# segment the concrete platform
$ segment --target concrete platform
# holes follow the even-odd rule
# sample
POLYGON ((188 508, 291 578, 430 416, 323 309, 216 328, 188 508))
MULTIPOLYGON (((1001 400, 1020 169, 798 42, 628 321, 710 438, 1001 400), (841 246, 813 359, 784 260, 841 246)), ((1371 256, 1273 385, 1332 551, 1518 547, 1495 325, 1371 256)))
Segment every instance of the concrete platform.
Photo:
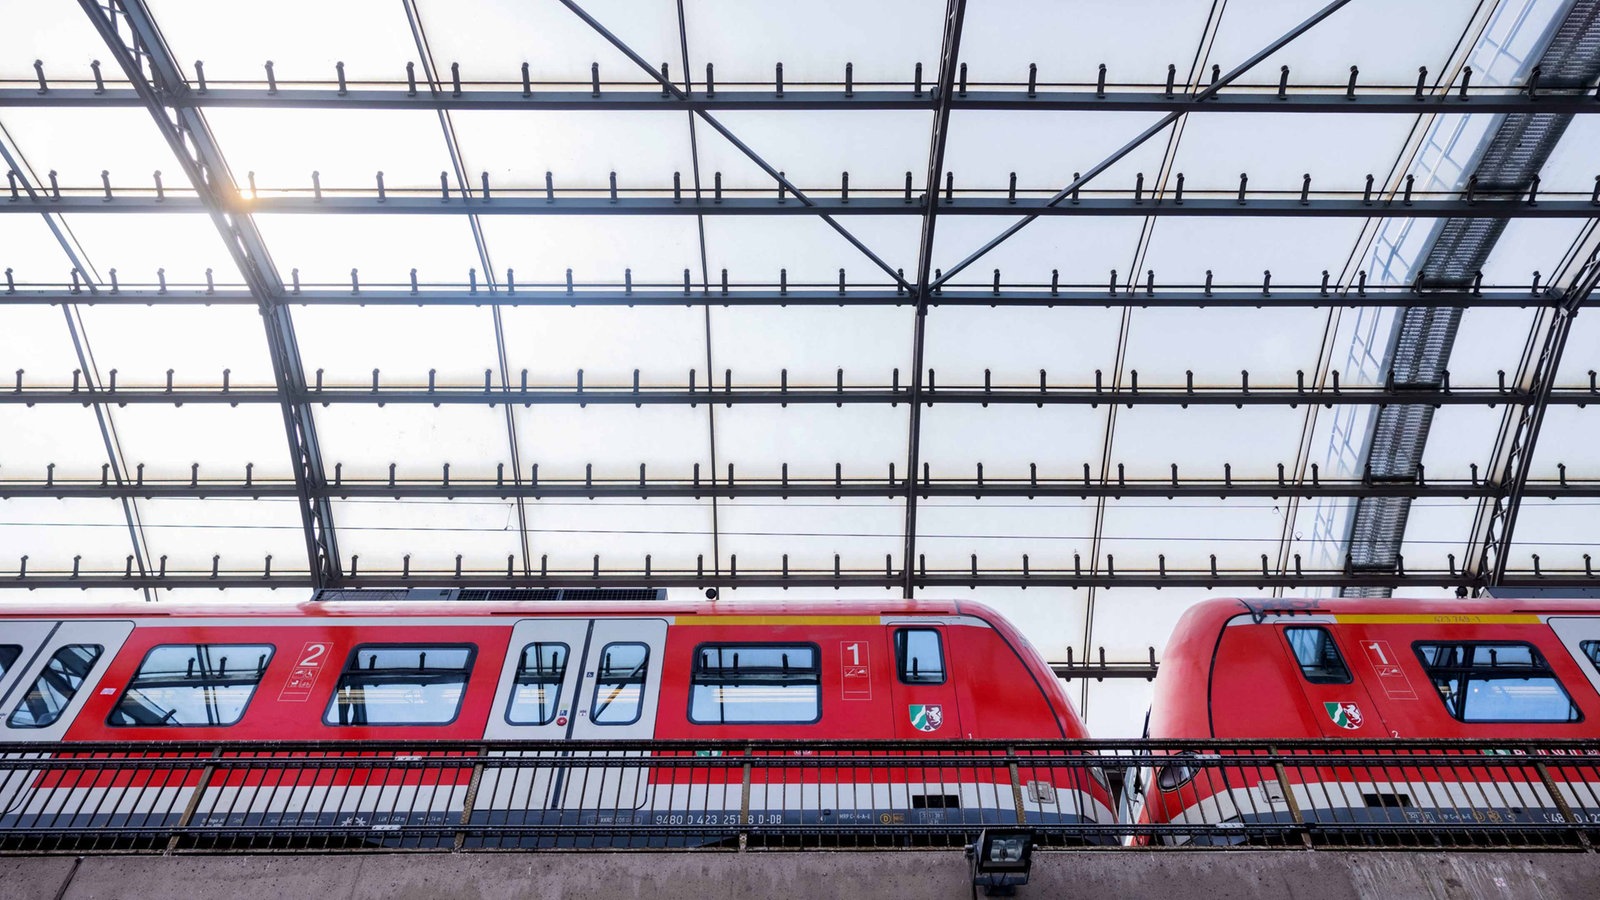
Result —
MULTIPOLYGON (((339 855, 0 857, 0 895, 11 900, 198 900, 301 900, 508 900, 528 897, 621 900, 688 900, 692 898, 802 897, 817 900, 891 896, 898 900, 959 900, 970 897, 966 862, 959 853, 945 851, 674 853, 343 854, 339 855)), ((1539 900, 1600 896, 1600 855, 1589 853, 1467 853, 1237 850, 1233 851, 1087 851, 1039 853, 1030 884, 1019 891, 1020 898, 1179 898, 1363 900, 1476 900, 1480 898, 1539 900)))

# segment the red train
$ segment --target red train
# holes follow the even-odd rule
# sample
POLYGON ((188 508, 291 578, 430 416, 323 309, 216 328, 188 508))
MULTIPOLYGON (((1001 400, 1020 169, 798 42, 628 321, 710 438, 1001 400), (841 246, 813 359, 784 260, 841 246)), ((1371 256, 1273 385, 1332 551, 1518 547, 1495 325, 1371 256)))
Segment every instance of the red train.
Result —
MULTIPOLYGON (((1213 600, 1197 604, 1179 620, 1163 659, 1145 736, 1157 740, 1228 739, 1400 739, 1470 738, 1506 742, 1508 755, 1566 740, 1600 738, 1600 601, 1335 599, 1317 600, 1213 600)), ((1148 825, 1203 823, 1234 827, 1289 822, 1297 814, 1307 823, 1453 823, 1465 817, 1502 824, 1600 821, 1600 770, 1555 772, 1549 781, 1531 772, 1491 766, 1295 767, 1278 774, 1271 766, 1210 768, 1180 751, 1126 777, 1123 817, 1148 825)))
MULTIPOLYGON (((0 740, 13 744, 102 741, 195 742, 325 741, 348 746, 443 740, 909 740, 1082 738, 1084 727, 1045 662, 1010 624, 982 605, 966 602, 712 603, 637 599, 641 592, 569 591, 563 602, 518 601, 514 591, 400 591, 381 599, 324 600, 283 605, 11 604, 0 613, 0 740)), ((1016 823, 1017 808, 1007 770, 975 768, 934 777, 903 772, 829 793, 826 773, 793 791, 753 791, 747 813, 758 822, 928 821, 1016 823)), ((480 822, 593 821, 596 815, 650 822, 653 810, 690 806, 711 817, 741 814, 740 770, 727 769, 728 784, 695 783, 692 803, 654 791, 650 767, 612 769, 602 778, 550 766, 481 772, 471 817, 480 822)), ((68 795, 106 789, 93 779, 37 776, 0 787, 0 829, 21 827, 46 809, 92 810, 97 824, 176 817, 188 803, 195 779, 124 802, 68 795)), ((222 825, 268 822, 288 809, 314 809, 327 821, 363 821, 381 809, 417 808, 403 796, 366 797, 318 783, 273 793, 242 783, 210 792, 196 819, 222 825)), ((1110 824, 1111 797, 1102 779, 1061 768, 1048 787, 1030 785, 1023 810, 1031 822, 1110 824)), ((425 805, 430 822, 459 822, 470 770, 425 805)))

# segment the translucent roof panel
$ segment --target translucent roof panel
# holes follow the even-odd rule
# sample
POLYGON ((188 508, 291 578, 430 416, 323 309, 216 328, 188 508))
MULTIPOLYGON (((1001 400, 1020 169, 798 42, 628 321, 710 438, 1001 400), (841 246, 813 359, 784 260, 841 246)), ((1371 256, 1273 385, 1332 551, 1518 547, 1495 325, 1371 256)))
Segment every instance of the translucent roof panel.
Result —
MULTIPOLYGON (((105 56, 105 45, 89 20, 76 5, 25 3, 7 7, 8 28, 0 29, 0 78, 31 82, 36 78, 32 65, 35 59, 43 62, 47 76, 51 82, 74 80, 92 82, 90 63, 105 56)), ((102 65, 102 76, 107 82, 126 80, 116 65, 102 65)))
MULTIPOLYGON (((843 172, 850 171, 852 195, 902 190, 904 173, 912 171, 918 192, 925 176, 932 115, 919 111, 829 111, 789 112, 781 110, 719 113, 715 117, 753 151, 803 191, 837 193, 843 172)), ((716 172, 722 173, 724 189, 775 188, 776 181, 734 145, 707 126, 698 126, 702 185, 710 188, 716 172)))
MULTIPOLYGON (((549 172, 556 190, 584 189, 598 192, 608 188, 609 173, 617 173, 619 190, 665 190, 671 187, 673 173, 680 172, 685 190, 691 189, 693 167, 688 127, 683 112, 607 112, 585 111, 543 112, 484 112, 452 111, 451 120, 468 173, 476 180, 481 172, 488 172, 492 189, 520 191, 545 189, 545 172, 549 172)), ((430 122, 440 151, 445 147, 436 117, 430 122)))
POLYGON ((370 289, 409 288, 410 270, 417 269, 419 281, 467 285, 470 269, 483 269, 465 216, 365 216, 259 215, 254 218, 285 284, 290 284, 296 268, 303 286, 349 290, 352 286, 352 268, 360 285, 370 289), (365 235, 359 243, 344 240, 353 231, 365 235))
POLYGON ((140 501, 141 530, 149 548, 151 566, 159 569, 163 556, 170 571, 209 572, 216 555, 219 572, 268 573, 266 556, 271 555, 270 571, 275 574, 306 573, 309 564, 299 510, 294 499, 176 498, 140 501))
POLYGON ((1563 467, 1569 478, 1600 478, 1600 460, 1594 452, 1597 431, 1600 427, 1600 408, 1592 404, 1584 407, 1557 405, 1548 409, 1545 414, 1529 470, 1530 477, 1541 479, 1559 478, 1563 467))
POLYGON ((1180 498, 1170 501, 1162 499, 1134 498, 1107 501, 1099 561, 1104 572, 1106 555, 1113 555, 1115 571, 1159 571, 1162 554, 1169 569, 1209 569, 1211 555, 1216 555, 1218 568, 1260 571, 1260 554, 1267 554, 1270 568, 1275 567, 1283 528, 1284 502, 1267 499, 1240 499, 1226 502, 1212 498, 1180 498))
MULTIPOLYGON (((545 564, 550 570, 588 574, 593 572, 597 553, 601 572, 626 572, 642 576, 648 560, 652 572, 693 573, 702 563, 706 572, 714 572, 716 567, 712 533, 713 518, 709 499, 594 500, 547 499, 528 503, 527 513, 534 570, 545 564)), ((726 549, 722 568, 726 571, 726 549)), ((515 527, 514 515, 508 521, 515 527)))
POLYGON ((713 308, 711 325, 713 378, 719 388, 730 369, 736 384, 756 384, 776 387, 785 369, 791 386, 835 386, 841 368, 846 386, 889 386, 896 369, 903 387, 912 381, 911 362, 914 315, 910 307, 806 307, 774 308, 713 308))
POLYGON ((513 406, 525 471, 536 462, 540 467, 540 479, 584 479, 587 466, 593 465, 593 478, 637 483, 641 464, 645 466, 646 479, 690 480, 698 464, 706 480, 710 479, 709 428, 706 407, 651 405, 590 404, 586 406, 562 405, 513 406))
POLYGON ((0 302, 0 374, 7 375, 14 386, 16 370, 23 369, 23 384, 70 384, 72 371, 81 367, 72 343, 66 319, 60 307, 30 306, 0 302))
POLYGON ((265 81, 265 61, 274 61, 277 77, 285 80, 331 80, 336 62, 344 61, 349 79, 402 80, 406 63, 418 57, 404 16, 382 0, 369 0, 331 5, 308 0, 291 0, 275 7, 273 16, 258 19, 245 28, 217 29, 211 16, 214 11, 204 0, 148 0, 147 4, 177 58, 187 67, 196 59, 204 61, 208 80, 265 81), (318 22, 317 28, 304 27, 307 22, 318 22))
MULTIPOLYGON (((160 170, 169 189, 189 187, 171 150, 148 112, 136 107, 96 109, 70 108, 5 108, 1 121, 22 159, 32 171, 31 179, 36 188, 49 188, 48 174, 55 170, 61 190, 84 189, 100 194, 102 170, 109 172, 113 190, 154 191, 153 172, 160 170), (115 145, 83 140, 83 133, 103 129, 118 136, 115 145)), ((95 59, 106 55, 103 43, 95 48, 95 59)), ((116 66, 101 66, 104 74, 116 71, 116 66)))
POLYGON ((1119 83, 1163 81, 1168 63, 1180 66, 1180 77, 1186 74, 1207 21, 1207 5, 1202 3, 1175 5, 1157 0, 1130 2, 1099 0, 1069 6, 1009 1, 968 6, 963 31, 962 58, 969 63, 973 81, 1025 83, 1028 63, 1038 63, 1040 82, 1093 82, 1099 63, 1107 65, 1108 79, 1119 83), (1125 36, 1137 32, 1142 39, 1128 42, 1125 36), (1149 23, 1159 20, 1163 27, 1150 30, 1149 23), (1070 43, 1063 46, 1062 35, 1072 35, 1070 43))
POLYGON ((1030 464, 1037 464, 1040 479, 1078 479, 1087 463, 1098 478, 1107 411, 1075 405, 993 404, 987 407, 966 404, 935 404, 924 408, 922 419, 921 456, 934 478, 975 479, 977 464, 984 464, 987 479, 1028 479, 1030 464))
POLYGON ((520 385, 521 370, 527 370, 530 385, 575 386, 578 371, 583 369, 585 385, 624 387, 632 385, 632 371, 639 370, 642 385, 686 387, 691 369, 697 373, 697 387, 706 385, 705 310, 683 306, 641 307, 581 306, 577 307, 509 307, 502 310, 508 363, 514 384, 520 385))
MULTIPOLYGON (((720 285, 720 270, 728 269, 730 284, 758 284, 776 287, 784 269, 791 289, 837 290, 839 268, 846 270, 847 284, 892 284, 892 277, 823 221, 809 216, 775 216, 771 217, 708 217, 705 223, 708 264, 713 290, 720 285)), ((916 217, 858 216, 839 216, 836 221, 893 268, 904 269, 907 279, 915 279, 920 226, 916 217)), ((693 268, 694 283, 700 283, 698 259, 693 268)))
POLYGON ((426 111, 303 109, 269 110, 221 109, 208 112, 207 121, 227 158, 236 185, 247 196, 251 172, 261 196, 269 197, 290 191, 309 196, 313 187, 312 172, 318 172, 322 188, 331 195, 345 191, 375 192, 377 171, 384 171, 386 189, 397 193, 419 191, 438 196, 440 172, 451 170, 450 184, 459 191, 437 115, 426 111))
MULTIPOLYGON (((1101 219, 1070 217, 1045 217, 1036 219, 954 278, 953 284, 992 286, 992 270, 1000 269, 1003 285, 1024 284, 1047 287, 1055 270, 1062 286, 1075 285, 1102 288, 1108 284, 1110 269, 1119 270, 1119 285, 1127 284, 1127 269, 1144 223, 1132 216, 1101 219)), ((940 218, 935 236, 934 267, 952 267, 1019 220, 1006 217, 966 216, 940 218)))
POLYGON ((0 498, 0 547, 5 548, 0 558, 0 571, 14 573, 18 571, 20 557, 28 556, 27 570, 31 573, 71 572, 75 556, 79 558, 83 571, 102 570, 123 571, 126 556, 132 552, 132 541, 122 503, 114 499, 66 499, 0 498))
POLYGON ((163 386, 170 368, 175 385, 219 386, 227 369, 231 386, 272 385, 274 377, 266 342, 264 321, 257 309, 249 305, 164 307, 81 306, 82 334, 87 335, 103 383, 113 369, 118 371, 118 386, 163 386), (203 341, 195 340, 196 335, 206 335, 203 341))
POLYGON ((71 263, 42 216, 0 216, 0 245, 6 247, 0 259, 0 268, 13 269, 13 278, 25 282, 64 282, 69 279, 71 263))
POLYGON ((198 462, 202 476, 242 482, 249 464, 256 479, 291 478, 292 468, 280 409, 276 404, 247 403, 236 406, 221 404, 187 404, 180 406, 133 404, 115 411, 119 442, 131 470, 143 464, 146 479, 190 479, 192 465, 198 462))
POLYGON ((498 356, 495 344, 492 314, 487 308, 313 305, 291 308, 303 368, 314 385, 317 371, 323 371, 326 386, 370 386, 374 368, 379 371, 380 385, 426 385, 429 370, 437 370, 438 385, 482 386, 485 370, 494 372, 494 383, 499 384, 498 356))
POLYGON ((1203 284, 1206 271, 1212 271, 1217 284, 1258 286, 1264 283, 1265 272, 1271 271, 1271 284, 1281 287, 1319 285, 1324 269, 1337 274, 1357 242, 1363 221, 1353 218, 1264 218, 1207 219, 1195 217, 1158 222, 1139 279, 1144 280, 1147 270, 1154 270, 1157 288, 1165 284, 1203 284), (1249 254, 1238 253, 1240 244, 1252 248, 1249 254))
POLYGON ((507 557, 520 554, 520 538, 514 502, 495 499, 448 500, 442 499, 374 500, 364 499, 333 500, 332 514, 339 531, 339 547, 347 572, 354 556, 359 571, 402 571, 408 554, 412 571, 453 574, 456 554, 463 556, 463 571, 505 572, 507 557))
POLYGON ((903 554, 905 506, 903 498, 846 497, 808 497, 754 498, 719 501, 717 510, 719 542, 725 566, 736 555, 739 571, 781 571, 785 554, 791 571, 831 572, 835 553, 839 556, 840 571, 883 573, 887 557, 898 571, 903 554))
POLYGON ((907 413, 904 404, 890 412, 861 405, 797 404, 785 408, 771 405, 744 405, 716 409, 717 454, 724 473, 727 463, 755 477, 780 478, 783 463, 788 463, 791 478, 833 478, 836 464, 842 467, 844 478, 887 479, 889 464, 897 464, 897 478, 903 478, 907 449, 907 413))
POLYGON ((1452 554, 1457 570, 1464 565, 1474 517, 1478 508, 1478 501, 1455 498, 1428 498, 1414 501, 1411 505, 1401 552, 1404 564, 1410 570, 1448 570, 1452 554))
POLYGON ((498 464, 509 463, 509 442, 504 410, 484 406, 446 405, 438 408, 416 404, 381 406, 358 404, 345 404, 315 408, 315 417, 325 467, 341 466, 344 479, 387 479, 391 462, 398 479, 442 485, 445 464, 451 464, 451 476, 466 479, 494 478, 498 464))
POLYGON ((98 478, 101 465, 107 462, 107 454, 94 410, 77 405, 35 405, 9 404, 0 404, 0 433, 7 436, 0 444, 0 478, 39 481, 46 477, 50 465, 55 464, 54 477, 86 479, 98 478))
POLYGON ((1310 380, 1315 374, 1317 348, 1328 320, 1328 311, 1304 308, 1278 309, 1266 307, 1246 309, 1222 308, 1194 309, 1139 309, 1130 314, 1125 361, 1129 374, 1124 384, 1131 384, 1131 373, 1137 371, 1140 385, 1187 385, 1188 373, 1193 372, 1195 387, 1242 388, 1244 372, 1248 372, 1251 386, 1298 385, 1296 371, 1306 371, 1310 380))
POLYGON ((85 261, 105 284, 111 280, 110 269, 116 269, 119 283, 124 286, 155 288, 164 279, 169 288, 205 289, 208 268, 217 286, 238 285, 243 281, 210 216, 199 214, 143 213, 101 214, 68 214, 61 217, 83 252, 85 261))
MULTIPOLYGON (((609 82, 644 82, 650 78, 575 14, 557 4, 510 4, 494 0, 426 0, 417 4, 435 62, 446 73, 452 61, 460 64, 464 81, 518 81, 520 64, 529 63, 531 78, 588 84, 590 63, 600 62, 602 78, 609 82), (455 27, 459 22, 472 22, 471 28, 455 27)), ((639 0, 602 0, 583 4, 584 9, 653 64, 670 61, 673 74, 681 70, 676 13, 672 5, 639 0)))
POLYGON ((974 554, 983 570, 998 569, 1021 573, 1024 554, 1028 557, 1029 572, 1073 571, 1075 553, 1086 563, 1091 558, 1095 518, 1095 502, 1074 497, 996 497, 984 499, 940 496, 918 502, 918 552, 930 568, 945 570, 969 569, 974 554))
POLYGON ((943 384, 980 385, 987 370, 994 385, 1037 387, 1042 369, 1049 385, 1080 387, 1093 384, 1094 371, 1114 372, 1117 341, 1122 319, 1121 309, 1097 308, 1032 308, 965 306, 939 306, 927 313, 926 360, 943 384))
POLYGON ((1237 190, 1240 173, 1248 174, 1247 191, 1299 195, 1304 174, 1312 175, 1311 191, 1362 191, 1368 173, 1384 179, 1413 128, 1413 118, 1404 116, 1338 115, 1290 117, 1263 113, 1192 117, 1187 121, 1172 166, 1186 175, 1185 192, 1237 190))
MULTIPOLYGON (((480 224, 501 284, 507 268, 515 269, 516 286, 564 286, 569 268, 578 283, 623 287, 630 271, 636 287, 668 285, 681 291, 684 270, 693 270, 695 284, 699 284, 700 260, 694 220, 686 216, 551 216, 515 217, 485 216, 480 224)), ((470 238, 465 221, 453 223, 465 238, 470 238)))
POLYGON ((1539 554, 1539 566, 1542 571, 1589 577, 1600 560, 1596 560, 1596 546, 1600 544, 1600 516, 1596 516, 1596 502, 1592 499, 1569 499, 1553 500, 1543 497, 1530 497, 1524 501, 1517 520, 1509 561, 1511 568, 1527 571, 1533 568, 1533 554, 1539 554))
POLYGON ((857 78, 866 81, 908 81, 917 61, 930 68, 937 65, 941 34, 939 15, 928 15, 926 5, 906 0, 861 5, 842 0, 796 6, 751 4, 735 0, 685 0, 684 9, 690 56, 701 72, 705 61, 716 64, 718 81, 766 81, 772 77, 774 63, 785 62, 787 79, 841 81, 845 64, 853 61, 857 78))
POLYGON ((1140 406, 1118 409, 1111 461, 1125 464, 1128 477, 1164 479, 1170 477, 1170 465, 1178 465, 1180 479, 1224 480, 1231 466, 1232 477, 1258 479, 1276 477, 1278 464, 1293 467, 1304 416, 1304 411, 1283 406, 1216 407, 1140 406), (1249 434, 1248 441, 1239 441, 1239 434, 1249 434))

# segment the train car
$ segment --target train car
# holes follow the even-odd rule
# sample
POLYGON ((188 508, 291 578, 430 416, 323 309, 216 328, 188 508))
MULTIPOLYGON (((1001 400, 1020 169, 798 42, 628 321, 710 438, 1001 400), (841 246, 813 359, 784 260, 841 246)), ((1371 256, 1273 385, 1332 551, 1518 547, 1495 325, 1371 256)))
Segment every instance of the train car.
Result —
POLYGON ((416 824, 442 825, 464 822, 491 825, 676 825, 737 822, 818 826, 895 822, 1000 823, 1110 823, 1110 795, 1098 772, 1061 767, 1019 796, 1006 767, 934 770, 819 771, 749 787, 738 765, 688 776, 648 765, 564 766, 550 743, 525 751, 505 742, 607 742, 623 757, 652 753, 642 741, 948 741, 1082 738, 1084 728, 1051 670, 1016 630, 993 611, 971 602, 679 602, 646 591, 568 591, 561 602, 524 600, 518 591, 333 592, 313 602, 276 604, 10 604, 0 609, 0 733, 13 757, 34 745, 129 741, 161 752, 160 741, 215 746, 214 754, 264 742, 323 742, 333 756, 437 742, 485 741, 505 765, 458 769, 445 785, 333 772, 290 782, 269 770, 235 772, 197 797, 202 771, 130 791, 127 776, 95 776, 99 753, 84 756, 81 771, 34 771, 0 781, 0 832, 37 827, 156 827, 182 819, 214 827, 353 823, 379 829, 416 824))
MULTIPOLYGON (((1339 754, 1326 743, 1359 738, 1408 742, 1447 739, 1505 741, 1503 754, 1513 756, 1568 741, 1600 738, 1600 601, 1586 600, 1212 599, 1187 610, 1173 632, 1158 675, 1145 736, 1154 740, 1251 739, 1288 743, 1324 741, 1306 752, 1339 754)), ((1299 819, 1312 830, 1355 824, 1415 825, 1484 822, 1499 825, 1600 822, 1600 770, 1564 770, 1547 777, 1513 766, 1300 766, 1288 767, 1203 764, 1179 748, 1127 777, 1122 815, 1131 822, 1159 825, 1202 823, 1241 830, 1299 819)), ((1414 745, 1412 754, 1437 752, 1414 745)))

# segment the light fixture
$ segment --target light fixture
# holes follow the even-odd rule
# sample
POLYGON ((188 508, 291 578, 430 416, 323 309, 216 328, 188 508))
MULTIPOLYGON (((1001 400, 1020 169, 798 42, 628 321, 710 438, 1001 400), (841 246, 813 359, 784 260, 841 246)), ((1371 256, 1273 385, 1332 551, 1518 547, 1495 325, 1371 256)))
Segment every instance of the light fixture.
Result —
POLYGON ((986 896, 1013 896, 1017 887, 1028 883, 1031 867, 1034 834, 1028 829, 1007 829, 986 829, 980 835, 977 842, 967 848, 967 854, 972 864, 971 876, 975 894, 977 887, 983 887, 986 896))

